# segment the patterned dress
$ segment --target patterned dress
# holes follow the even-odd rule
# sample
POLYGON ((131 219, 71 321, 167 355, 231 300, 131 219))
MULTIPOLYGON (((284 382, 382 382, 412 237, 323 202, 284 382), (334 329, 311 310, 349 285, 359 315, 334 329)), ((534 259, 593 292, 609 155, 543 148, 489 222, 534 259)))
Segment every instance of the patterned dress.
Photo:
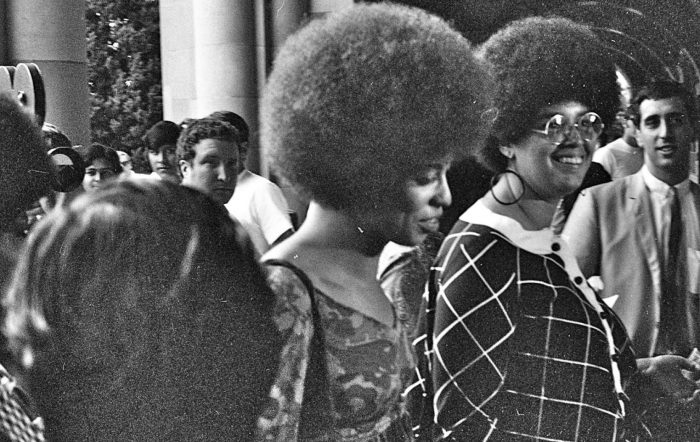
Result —
POLYGON ((304 397, 305 377, 320 378, 325 374, 307 372, 312 350, 311 342, 314 329, 310 297, 303 281, 288 266, 268 265, 268 282, 277 296, 275 319, 285 342, 281 352, 279 372, 270 394, 270 405, 259 420, 259 439, 283 441, 304 440, 378 441, 389 440, 412 440, 410 421, 401 394, 411 376, 414 365, 410 346, 403 326, 395 314, 393 327, 388 326, 338 303, 318 290, 313 290, 323 331, 327 398, 304 397), (318 410, 316 422, 301 422, 303 400, 304 406, 318 410), (310 433, 299 428, 315 428, 310 433), (318 404, 328 403, 326 409, 318 404), (322 422, 330 422, 325 429, 322 422))
POLYGON ((493 213, 478 201, 460 219, 444 242, 428 284, 426 317, 422 324, 423 332, 415 341, 417 353, 421 356, 421 376, 413 389, 425 392, 424 411, 430 417, 423 422, 436 422, 432 437, 450 440, 614 441, 620 436, 628 402, 622 386, 634 373, 636 365, 625 330, 618 318, 589 288, 565 242, 550 229, 533 232, 525 230, 514 220, 493 213))

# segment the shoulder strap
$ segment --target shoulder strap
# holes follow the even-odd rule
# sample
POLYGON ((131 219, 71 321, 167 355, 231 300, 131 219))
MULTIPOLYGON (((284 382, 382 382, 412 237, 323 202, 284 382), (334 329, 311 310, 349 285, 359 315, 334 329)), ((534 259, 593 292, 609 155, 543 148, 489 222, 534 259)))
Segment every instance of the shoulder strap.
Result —
POLYGON ((310 298, 314 332, 312 338, 307 371, 304 381, 304 390, 299 428, 299 440, 315 439, 316 436, 324 436, 332 433, 333 423, 333 404, 330 398, 330 388, 328 384, 328 372, 325 354, 325 339, 319 311, 315 296, 315 289, 312 282, 305 272, 286 260, 270 259, 262 262, 263 265, 284 267, 293 272, 304 285, 310 298))
POLYGON ((288 261, 280 259, 269 259, 261 262, 262 265, 277 266, 285 267, 294 273, 297 277, 304 285, 308 293, 311 300, 311 306, 314 319, 314 326, 316 326, 316 320, 318 316, 318 311, 315 299, 315 289, 312 282, 305 272, 293 264, 288 261))

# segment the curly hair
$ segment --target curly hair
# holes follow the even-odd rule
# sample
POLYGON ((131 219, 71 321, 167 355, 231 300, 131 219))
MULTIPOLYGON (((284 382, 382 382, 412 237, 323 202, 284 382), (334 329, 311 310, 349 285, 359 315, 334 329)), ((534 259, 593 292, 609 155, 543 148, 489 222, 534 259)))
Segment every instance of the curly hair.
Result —
POLYGON ((51 190, 54 172, 40 128, 30 118, 21 108, 14 97, 7 94, 0 94, 0 163, 0 230, 12 230, 13 219, 20 211, 25 210, 42 196, 49 194, 51 190))
POLYGON ((546 107, 567 101, 580 102, 600 115, 606 125, 611 124, 620 105, 620 94, 613 60, 610 52, 598 39, 589 27, 561 17, 529 17, 511 23, 493 35, 479 48, 478 55, 488 62, 497 85, 497 91, 495 97, 497 113, 488 142, 481 146, 478 157, 486 167, 498 173, 506 168, 506 159, 498 150, 499 146, 517 143, 528 134, 537 117, 538 111, 546 107))
POLYGON ((472 147, 481 141, 489 122, 484 116, 490 108, 491 83, 481 63, 474 57, 470 43, 444 21, 419 9, 387 4, 359 5, 312 22, 287 39, 278 54, 263 95, 261 109, 261 145, 275 172, 287 179, 303 197, 312 199, 324 206, 340 210, 377 209, 396 200, 405 182, 431 162, 468 155, 472 147))
POLYGON ((231 111, 221 110, 220 111, 216 111, 208 115, 207 118, 218 119, 227 122, 233 126, 239 133, 242 142, 248 142, 250 130, 248 125, 243 117, 236 113, 231 111))
POLYGON ((31 232, 4 300, 6 312, 3 329, 10 349, 24 364, 30 385, 42 393, 36 398, 47 423, 48 440, 160 440, 213 440, 225 434, 233 440, 251 440, 256 418, 273 377, 277 334, 272 318, 274 299, 255 260, 253 248, 223 208, 193 189, 160 180, 131 180, 111 184, 98 193, 88 193, 53 211, 31 232))
POLYGON ((230 124, 221 119, 207 118, 198 119, 194 120, 183 129, 177 141, 177 145, 176 152, 178 161, 183 160, 190 162, 195 156, 194 146, 203 140, 208 139, 216 139, 230 141, 234 143, 238 146, 240 143, 240 137, 237 130, 230 124))
POLYGON ((81 156, 86 166, 90 166, 96 159, 104 159, 108 164, 111 170, 118 174, 122 173, 123 169, 116 150, 104 145, 98 143, 94 143, 86 148, 83 148, 81 152, 81 156))

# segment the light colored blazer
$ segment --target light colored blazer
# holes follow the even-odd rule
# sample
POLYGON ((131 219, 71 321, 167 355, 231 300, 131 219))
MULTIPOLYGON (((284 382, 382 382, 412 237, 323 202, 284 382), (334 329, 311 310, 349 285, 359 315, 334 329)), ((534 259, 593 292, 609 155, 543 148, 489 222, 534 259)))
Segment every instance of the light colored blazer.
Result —
MULTIPOLYGON (((585 276, 589 277, 599 275, 604 285, 601 296, 607 298, 618 295, 613 308, 622 320, 626 327, 638 357, 653 356, 657 339, 660 316, 661 277, 662 261, 655 231, 650 196, 640 171, 622 179, 590 188, 583 191, 577 200, 566 224, 563 235, 570 245, 585 276)), ((685 321, 692 345, 700 347, 700 226, 698 210, 700 206, 700 187, 691 181, 690 186, 690 198, 683 201, 683 226, 685 234, 683 246, 688 254, 681 254, 679 265, 687 265, 685 317, 677 319, 685 321)))

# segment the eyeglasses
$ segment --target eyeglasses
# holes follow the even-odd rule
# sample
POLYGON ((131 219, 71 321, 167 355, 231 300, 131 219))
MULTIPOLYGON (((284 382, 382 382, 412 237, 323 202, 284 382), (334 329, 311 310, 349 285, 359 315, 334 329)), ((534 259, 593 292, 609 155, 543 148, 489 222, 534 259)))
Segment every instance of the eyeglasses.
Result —
POLYGON ((604 125, 600 116, 593 112, 588 112, 578 118, 575 124, 570 124, 566 117, 560 114, 553 115, 546 123, 543 130, 537 129, 532 129, 532 131, 543 134, 554 144, 561 144, 570 134, 572 129, 575 127, 579 135, 583 140, 589 142, 597 140, 603 131, 604 125))
POLYGON ((110 178, 116 176, 117 174, 118 173, 113 170, 108 168, 94 168, 90 167, 92 168, 86 168, 85 173, 87 175, 92 176, 96 176, 99 172, 100 178, 110 178))

